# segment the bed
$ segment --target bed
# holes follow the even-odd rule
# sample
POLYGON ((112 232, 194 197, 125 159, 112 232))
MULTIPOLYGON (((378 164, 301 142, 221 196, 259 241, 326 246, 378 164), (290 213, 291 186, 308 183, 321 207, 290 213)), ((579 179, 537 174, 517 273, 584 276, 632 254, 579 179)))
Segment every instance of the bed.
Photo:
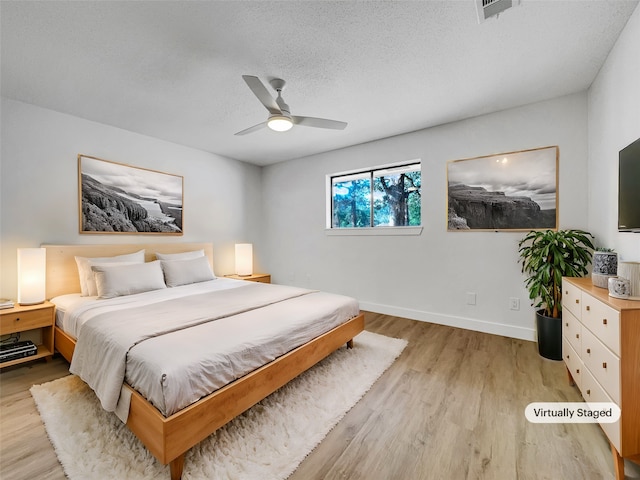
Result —
MULTIPOLYGON (((319 292, 308 293, 291 288, 266 285, 259 286, 249 282, 218 279, 202 283, 196 288, 209 289, 208 285, 223 286, 229 293, 214 291, 205 295, 214 295, 216 304, 226 303, 235 305, 236 301, 222 299, 251 296, 262 299, 250 308, 227 308, 216 322, 196 322, 193 326, 194 330, 224 327, 265 318, 271 319, 291 317, 291 322, 285 321, 277 341, 271 342, 276 350, 264 355, 260 364, 220 387, 199 397, 197 401, 186 400, 186 406, 171 399, 164 404, 146 390, 144 395, 130 385, 129 381, 138 388, 137 379, 126 377, 121 388, 126 401, 124 418, 128 427, 161 463, 169 464, 172 480, 181 479, 185 453, 216 430, 324 358, 343 345, 352 346, 354 337, 364 329, 364 316, 351 306, 330 315, 332 323, 320 333, 313 333, 312 338, 300 337, 290 329, 297 325, 297 317, 304 318, 312 324, 319 323, 311 320, 317 312, 332 308, 328 302, 333 301, 330 294, 319 292), (287 335, 297 338, 301 345, 287 346, 287 335)), ((63 297, 80 291, 80 282, 75 257, 111 257, 130 254, 144 249, 144 260, 150 264, 155 260, 156 253, 170 255, 201 250, 212 267, 213 245, 205 243, 167 243, 163 244, 79 245, 42 245, 47 251, 47 298, 63 297)), ((76 344, 76 331, 68 331, 59 317, 55 329, 55 349, 74 366, 83 355, 83 342, 76 344)), ((167 345, 169 335, 162 335, 158 345, 167 345)), ((117 305, 111 319, 123 314, 117 305)), ((79 338, 88 338, 86 333, 91 328, 84 326, 85 332, 79 338)), ((216 338, 218 334, 208 332, 209 338, 216 338)), ((171 291, 176 292, 184 287, 179 286, 171 291)), ((113 304, 118 305, 119 299, 115 297, 113 304)), ((175 316, 167 312, 166 318, 175 316)), ((181 350, 198 350, 196 347, 181 350)))

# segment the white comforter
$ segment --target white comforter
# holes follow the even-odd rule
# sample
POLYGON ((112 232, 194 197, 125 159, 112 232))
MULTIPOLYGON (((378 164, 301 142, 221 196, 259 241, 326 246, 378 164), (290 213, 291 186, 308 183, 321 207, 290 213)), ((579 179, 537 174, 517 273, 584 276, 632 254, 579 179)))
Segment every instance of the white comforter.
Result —
POLYGON ((104 408, 115 412, 126 422, 129 398, 122 387, 125 382, 141 393, 166 416, 170 415, 208 394, 357 315, 359 305, 351 298, 298 288, 216 279, 206 288, 201 284, 196 287, 183 289, 182 295, 175 292, 179 289, 166 289, 167 295, 151 292, 126 298, 82 303, 65 314, 65 323, 74 324, 77 342, 70 371, 78 375, 94 389, 104 408))

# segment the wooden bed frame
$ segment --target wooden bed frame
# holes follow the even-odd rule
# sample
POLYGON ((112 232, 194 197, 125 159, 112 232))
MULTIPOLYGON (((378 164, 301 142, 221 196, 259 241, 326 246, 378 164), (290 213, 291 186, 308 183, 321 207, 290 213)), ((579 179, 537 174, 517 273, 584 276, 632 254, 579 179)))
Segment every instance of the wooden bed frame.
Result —
MULTIPOLYGON (((127 426, 162 464, 170 464, 171 480, 180 480, 183 469, 185 452, 221 427, 332 353, 345 343, 349 347, 353 347, 353 338, 364 329, 364 315, 360 314, 343 324, 299 347, 168 417, 164 417, 160 412, 137 392, 127 385, 132 392, 131 403, 127 426)), ((173 253, 202 249, 212 264, 213 249, 211 244, 203 243, 161 244, 79 245, 42 245, 46 248, 47 274, 47 298, 80 291, 75 256, 93 257, 110 256, 131 253, 145 248, 147 261, 155 259, 154 252, 173 253)), ((56 327, 55 332, 55 348, 67 361, 71 362, 75 345, 74 339, 56 327)))

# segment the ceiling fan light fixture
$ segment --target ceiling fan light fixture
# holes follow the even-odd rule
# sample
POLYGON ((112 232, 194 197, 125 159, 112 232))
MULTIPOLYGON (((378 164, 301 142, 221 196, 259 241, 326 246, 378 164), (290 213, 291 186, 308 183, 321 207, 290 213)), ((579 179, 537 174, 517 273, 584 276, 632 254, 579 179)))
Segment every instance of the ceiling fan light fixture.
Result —
POLYGON ((280 132, 288 131, 292 128, 293 124, 292 120, 286 116, 282 115, 272 115, 267 122, 267 126, 272 130, 280 132))
MULTIPOLYGON (((277 93, 277 99, 273 97, 258 77, 249 75, 243 75, 242 78, 253 93, 270 114, 267 121, 239 131, 234 135, 244 135, 258 130, 267 127, 273 131, 282 132, 290 130, 294 124, 306 127, 311 127, 327 129, 342 130, 347 127, 347 123, 328 119, 303 116, 292 116, 290 108, 285 102, 281 94, 285 84, 284 80, 275 78, 270 80, 270 84, 277 93)), ((511 1, 520 1, 518 0, 508 0, 511 1)))

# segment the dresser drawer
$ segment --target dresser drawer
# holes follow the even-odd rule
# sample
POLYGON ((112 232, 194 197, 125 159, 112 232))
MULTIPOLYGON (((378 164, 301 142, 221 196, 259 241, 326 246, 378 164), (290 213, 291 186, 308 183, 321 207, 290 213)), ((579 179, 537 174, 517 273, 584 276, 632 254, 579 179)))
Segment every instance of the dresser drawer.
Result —
MULTIPOLYGON (((609 402, 616 403, 605 391, 602 387, 591 374, 587 368, 582 375, 582 390, 583 397, 587 403, 592 402, 609 402)), ((609 439, 614 445, 619 452, 621 449, 621 438, 620 419, 616 423, 600 423, 600 425, 609 439)))
POLYGON ((584 295, 582 299, 582 304, 581 321, 591 332, 613 351, 616 355, 620 356, 620 319, 619 312, 598 300, 588 295, 584 295))
POLYGON ((582 348, 581 357, 584 364, 599 383, 616 403, 620 406, 620 359, 612 352, 589 331, 585 328, 583 331, 582 348))
POLYGON ((579 320, 569 311, 565 311, 562 318, 563 324, 563 336, 565 336, 572 346, 576 352, 581 352, 581 336, 582 326, 579 320))
POLYGON ((265 275, 258 278, 253 279, 252 281, 260 283, 271 283, 271 276, 269 275, 265 275))
MULTIPOLYGON (((613 402, 621 408, 620 420, 616 423, 600 423, 601 427, 611 442, 618 480, 625 476, 621 473, 622 457, 640 458, 640 416, 637 409, 640 396, 640 377, 638 368, 640 364, 640 303, 610 297, 606 289, 595 287, 589 278, 576 278, 564 277, 563 282, 563 318, 566 312, 571 312, 581 324, 581 349, 578 353, 583 367, 580 371, 579 382, 580 391, 587 402, 613 402), (575 312, 577 305, 580 311, 575 312)), ((564 359, 572 368, 574 376, 577 368, 572 359, 571 344, 563 331, 563 354, 570 357, 564 359)))
POLYGON ((9 333, 20 332, 41 327, 52 326, 52 308, 46 308, 37 310, 3 314, 0 318, 0 334, 4 335, 9 333))
POLYGON ((562 341, 563 359, 577 387, 581 390, 581 377, 584 366, 579 356, 565 337, 563 337, 562 341))
POLYGON ((582 310, 581 305, 581 290, 575 286, 564 281, 562 287, 563 291, 562 302, 563 311, 566 310, 570 311, 576 318, 580 319, 582 310))

